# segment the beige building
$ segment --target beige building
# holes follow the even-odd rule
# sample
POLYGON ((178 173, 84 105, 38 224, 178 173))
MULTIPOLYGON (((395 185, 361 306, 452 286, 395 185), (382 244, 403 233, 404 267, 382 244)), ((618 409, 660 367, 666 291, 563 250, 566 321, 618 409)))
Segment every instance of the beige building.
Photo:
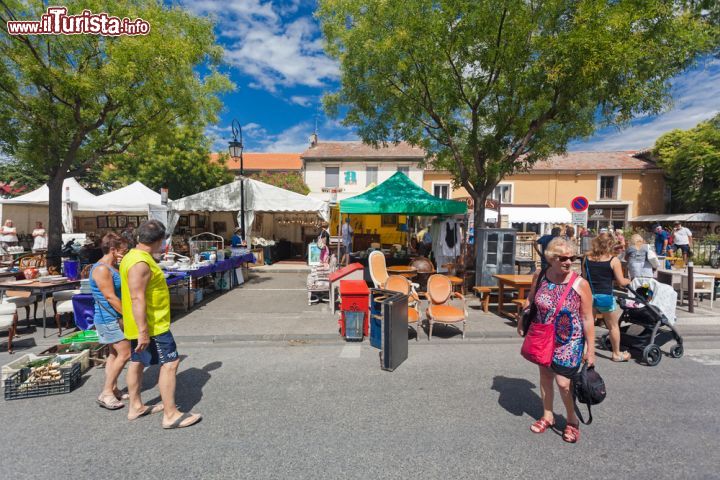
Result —
MULTIPOLYGON (((529 172, 512 175, 503 179, 496 188, 492 198, 502 200, 501 215, 508 214, 510 223, 520 230, 543 232, 552 223, 570 223, 561 219, 569 217, 570 204, 574 197, 583 196, 589 200, 588 227, 596 229, 611 225, 616 228, 626 227, 629 220, 641 215, 661 214, 665 212, 666 196, 666 187, 662 170, 652 162, 639 157, 638 152, 626 151, 622 152, 573 152, 537 163, 529 172), (558 209, 568 209, 566 215, 558 209)), ((439 197, 457 199, 469 197, 465 189, 452 189, 450 173, 430 170, 425 172, 423 187, 429 192, 439 197)))

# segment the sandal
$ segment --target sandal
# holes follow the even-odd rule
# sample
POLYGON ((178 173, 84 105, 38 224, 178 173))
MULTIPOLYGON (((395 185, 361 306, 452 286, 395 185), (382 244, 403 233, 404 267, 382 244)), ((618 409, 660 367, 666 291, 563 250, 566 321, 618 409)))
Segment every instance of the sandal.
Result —
POLYGON ((580 437, 579 424, 575 425, 567 424, 563 432, 562 437, 565 442, 570 443, 577 443, 580 437))
POLYGON ((109 396, 107 397, 100 397, 96 399, 96 403, 102 408, 110 410, 117 410, 122 408, 125 406, 123 403, 113 396, 109 396), (108 402, 107 399, 112 397, 112 401, 108 402))
POLYGON ((543 417, 535 422, 530 426, 530 430, 534 433, 539 434, 543 433, 549 428, 553 428, 554 424, 543 417))
POLYGON ((178 418, 172 423, 168 425, 164 424, 162 425, 163 429, 173 429, 184 428, 192 426, 196 424, 202 420, 202 415, 188 412, 185 412, 178 418), (187 423, 186 420, 191 420, 187 423))
POLYGON ((162 412, 164 408, 163 404, 157 404, 155 405, 149 405, 144 407, 144 409, 133 416, 128 415, 128 420, 132 421, 142 417, 148 416, 148 415, 157 413, 162 412))
POLYGON ((626 351, 623 352, 622 351, 619 358, 614 355, 614 353, 611 357, 612 362, 617 362, 619 363, 624 362, 628 362, 632 356, 626 351))

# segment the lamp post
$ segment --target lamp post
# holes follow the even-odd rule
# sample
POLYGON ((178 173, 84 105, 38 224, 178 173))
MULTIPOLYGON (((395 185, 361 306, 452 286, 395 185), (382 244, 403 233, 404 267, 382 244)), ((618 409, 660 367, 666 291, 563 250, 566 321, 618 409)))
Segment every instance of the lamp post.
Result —
POLYGON ((232 159, 237 161, 239 157, 240 165, 241 197, 241 214, 240 225, 242 229, 244 240, 246 240, 247 234, 245 230, 245 212, 244 189, 244 169, 242 151, 243 153, 242 133, 241 126, 237 120, 233 118, 232 127, 233 140, 229 142, 229 154, 232 159))

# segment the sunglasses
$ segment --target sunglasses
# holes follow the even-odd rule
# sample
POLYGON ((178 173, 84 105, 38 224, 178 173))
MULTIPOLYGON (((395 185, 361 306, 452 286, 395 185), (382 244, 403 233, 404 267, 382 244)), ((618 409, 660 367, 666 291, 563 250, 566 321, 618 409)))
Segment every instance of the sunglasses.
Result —
POLYGON ((579 257, 575 256, 559 256, 557 257, 556 257, 560 262, 573 261, 574 261, 579 257))

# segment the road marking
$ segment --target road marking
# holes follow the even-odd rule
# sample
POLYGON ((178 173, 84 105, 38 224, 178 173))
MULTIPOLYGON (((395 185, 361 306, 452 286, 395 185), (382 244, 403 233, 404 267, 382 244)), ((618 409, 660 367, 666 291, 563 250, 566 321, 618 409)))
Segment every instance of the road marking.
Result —
POLYGON ((685 352, 685 355, 689 357, 692 360, 705 365, 712 366, 720 366, 720 349, 693 349, 685 352))
POLYGON ((348 344, 343 347, 339 356, 341 358, 360 358, 361 352, 361 345, 354 345, 348 344))

